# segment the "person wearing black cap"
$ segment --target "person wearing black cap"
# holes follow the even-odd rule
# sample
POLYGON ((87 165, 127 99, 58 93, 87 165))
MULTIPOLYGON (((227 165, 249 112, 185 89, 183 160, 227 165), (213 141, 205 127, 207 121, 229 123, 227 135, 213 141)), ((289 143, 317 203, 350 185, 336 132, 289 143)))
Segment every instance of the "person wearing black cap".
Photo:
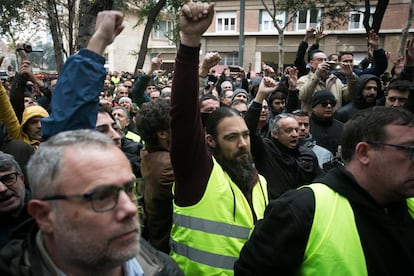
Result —
POLYGON ((343 125, 344 124, 333 118, 333 111, 335 106, 337 102, 334 95, 330 91, 324 90, 318 90, 312 97, 312 113, 310 121, 310 130, 317 144, 318 145, 326 148, 331 151, 334 156, 337 154, 338 147, 340 143, 341 134, 342 134, 343 125))

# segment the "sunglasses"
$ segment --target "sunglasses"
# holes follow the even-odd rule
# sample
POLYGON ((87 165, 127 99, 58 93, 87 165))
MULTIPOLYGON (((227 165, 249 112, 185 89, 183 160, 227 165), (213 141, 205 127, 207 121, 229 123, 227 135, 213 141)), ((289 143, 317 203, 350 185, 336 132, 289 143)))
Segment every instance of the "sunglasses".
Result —
POLYGON ((324 102, 320 103, 323 108, 324 106, 324 108, 328 106, 329 104, 331 107, 335 107, 336 106, 336 102, 335 101, 333 102, 324 102))

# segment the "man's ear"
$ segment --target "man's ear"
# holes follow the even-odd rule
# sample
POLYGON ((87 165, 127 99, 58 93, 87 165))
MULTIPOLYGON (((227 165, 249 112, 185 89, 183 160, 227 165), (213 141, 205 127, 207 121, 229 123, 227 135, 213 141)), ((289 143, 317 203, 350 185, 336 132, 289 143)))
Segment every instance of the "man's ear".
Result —
POLYGON ((208 133, 205 137, 208 145, 210 148, 215 148, 216 146, 216 142, 213 137, 209 134, 208 133))
POLYGON ((365 165, 369 164, 372 157, 372 146, 365 142, 359 142, 355 147, 355 154, 354 152, 355 157, 359 160, 359 162, 365 165))
POLYGON ((28 213, 35 219, 37 224, 42 232, 47 233, 49 233, 53 232, 54 222, 54 217, 50 204, 44 201, 38 200, 30 200, 28 206, 28 213))

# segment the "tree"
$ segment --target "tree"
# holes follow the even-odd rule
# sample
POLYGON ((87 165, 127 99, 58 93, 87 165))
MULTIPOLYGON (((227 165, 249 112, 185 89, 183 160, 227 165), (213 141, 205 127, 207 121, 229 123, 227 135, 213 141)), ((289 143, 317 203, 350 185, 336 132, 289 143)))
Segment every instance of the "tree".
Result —
MULTIPOLYGON (((361 11, 357 8, 357 4, 361 1, 353 0, 340 1, 324 0, 319 0, 315 1, 309 0, 290 0, 286 1, 278 0, 261 0, 261 2, 272 19, 273 23, 279 34, 278 38, 279 40, 279 70, 283 68, 284 60, 283 61, 284 53, 283 47, 284 43, 284 32, 297 16, 299 11, 314 10, 323 6, 323 11, 320 19, 321 23, 324 19, 328 19, 326 25, 330 28, 335 28, 341 25, 348 23, 348 15, 349 11, 361 11), (284 12, 286 16, 286 22, 281 26, 279 21, 277 15, 284 12)), ((364 18, 363 23, 367 33, 372 29, 378 34, 385 11, 388 5, 389 0, 379 0, 377 3, 375 12, 372 16, 370 12, 371 8, 369 0, 364 0, 365 5, 364 18)))
POLYGON ((377 3, 375 11, 373 15, 371 15, 371 7, 370 2, 369 0, 365 0, 365 9, 363 22, 367 35, 370 30, 374 30, 374 32, 378 34, 380 29, 385 12, 389 2, 389 0, 378 0, 377 3))
POLYGON ((90 38, 94 31, 95 23, 97 14, 101 11, 106 10, 111 10, 114 4, 114 0, 80 0, 79 23, 79 28, 77 40, 77 48, 85 48, 90 38))
POLYGON ((0 9, 1 13, 0 20, 0 34, 5 35, 14 35, 9 33, 10 27, 10 23, 23 21, 22 20, 24 19, 21 12, 26 4, 28 4, 29 0, 2 0, 0 3, 0 9))
POLYGON ((138 19, 137 25, 143 22, 143 18, 147 18, 138 55, 138 59, 135 68, 134 72, 137 72, 137 70, 143 68, 143 67, 148 49, 148 41, 155 22, 157 17, 166 4, 168 0, 160 0, 156 1, 143 1, 145 2, 140 1, 138 5, 138 15, 139 21, 138 19))
POLYGON ((406 23, 406 27, 402 30, 402 34, 401 38, 400 45, 398 53, 399 56, 403 56, 405 53, 404 51, 406 46, 406 42, 408 37, 410 26, 411 28, 411 23, 414 17, 414 0, 411 0, 410 7, 407 20, 406 23))

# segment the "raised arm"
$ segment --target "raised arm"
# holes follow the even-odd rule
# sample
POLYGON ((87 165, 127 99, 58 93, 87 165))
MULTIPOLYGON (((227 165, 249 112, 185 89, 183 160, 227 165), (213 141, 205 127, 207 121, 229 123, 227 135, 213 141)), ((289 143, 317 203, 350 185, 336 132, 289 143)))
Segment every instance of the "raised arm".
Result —
POLYGON ((174 199, 176 203, 181 206, 189 206, 199 201, 205 190, 212 167, 212 160, 206 146, 204 130, 201 122, 199 106, 199 53, 201 37, 210 25, 214 14, 214 5, 206 3, 198 2, 194 3, 190 2, 182 7, 180 15, 181 43, 178 50, 175 63, 171 97, 171 144, 170 148, 171 160, 173 166, 175 178, 175 188, 174 199))
POLYGON ((51 116, 42 119, 42 135, 45 140, 55 134, 65 130, 86 129, 94 129, 96 125, 97 115, 99 104, 99 96, 103 86, 103 82, 106 75, 106 71, 104 67, 105 59, 102 55, 107 45, 111 44, 123 29, 123 14, 117 11, 103 11, 98 14, 96 21, 95 31, 90 40, 86 49, 82 49, 75 55, 69 57, 65 64, 59 77, 55 88, 51 104, 52 112, 51 116))
POLYGON ((131 94, 132 94, 132 101, 137 104, 138 107, 141 107, 142 103, 149 102, 150 100, 149 96, 145 93, 146 88, 152 77, 154 71, 158 70, 161 68, 162 64, 162 59, 161 54, 159 54, 153 58, 152 59, 150 68, 145 73, 141 74, 137 80, 134 83, 131 94))

